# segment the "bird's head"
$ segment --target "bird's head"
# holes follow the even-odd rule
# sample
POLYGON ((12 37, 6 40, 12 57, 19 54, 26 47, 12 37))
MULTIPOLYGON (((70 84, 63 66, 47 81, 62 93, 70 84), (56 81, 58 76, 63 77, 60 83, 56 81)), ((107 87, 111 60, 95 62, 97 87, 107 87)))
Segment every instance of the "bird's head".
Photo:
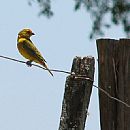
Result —
POLYGON ((36 35, 31 31, 33 30, 28 29, 24 29, 22 30, 18 33, 18 37, 21 38, 25 38, 29 39, 32 35, 36 35))

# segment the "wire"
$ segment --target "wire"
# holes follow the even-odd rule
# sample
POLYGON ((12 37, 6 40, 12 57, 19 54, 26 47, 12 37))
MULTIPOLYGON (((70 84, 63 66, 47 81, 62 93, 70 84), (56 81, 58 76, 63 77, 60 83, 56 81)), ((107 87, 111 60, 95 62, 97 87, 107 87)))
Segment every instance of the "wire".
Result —
MULTIPOLYGON (((90 78, 86 77, 86 75, 75 75, 75 73, 67 71, 55 69, 49 69, 52 71, 63 73, 69 74, 73 76, 74 76, 75 79, 83 79, 88 80, 92 82, 95 82, 90 78)), ((130 105, 119 99, 112 96, 106 91, 100 87, 99 87, 95 85, 93 85, 94 87, 99 89, 99 91, 103 92, 103 93, 111 99, 112 99, 120 103, 121 103, 127 107, 130 108, 130 105)), ((0 55, 0 57, 6 59, 21 63, 27 64, 27 62, 19 60, 18 60, 14 58, 9 57, 0 55)), ((31 65, 42 69, 47 70, 47 69, 42 67, 42 66, 35 64, 31 63, 31 65)))

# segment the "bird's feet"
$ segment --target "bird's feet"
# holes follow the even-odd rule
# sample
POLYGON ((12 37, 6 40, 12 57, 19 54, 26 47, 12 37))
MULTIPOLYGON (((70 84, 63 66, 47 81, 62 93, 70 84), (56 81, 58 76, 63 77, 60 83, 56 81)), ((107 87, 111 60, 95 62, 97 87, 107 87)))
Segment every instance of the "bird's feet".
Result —
POLYGON ((32 65, 32 63, 31 65, 32 61, 27 61, 26 63, 28 67, 31 67, 32 65))

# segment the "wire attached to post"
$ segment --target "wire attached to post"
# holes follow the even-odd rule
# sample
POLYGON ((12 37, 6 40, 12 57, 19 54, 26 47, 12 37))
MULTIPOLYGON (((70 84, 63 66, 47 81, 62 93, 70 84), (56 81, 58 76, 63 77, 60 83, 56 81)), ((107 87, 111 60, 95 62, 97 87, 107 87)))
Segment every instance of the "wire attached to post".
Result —
MULTIPOLYGON (((63 73, 69 74, 74 76, 75 79, 84 79, 89 81, 94 82, 91 78, 86 77, 86 75, 76 75, 72 72, 62 70, 54 69, 50 69, 50 71, 58 72, 63 73)), ((119 99, 112 96, 106 91, 100 87, 99 87, 95 85, 93 85, 94 87, 100 89, 98 90, 102 92, 111 99, 116 101, 124 105, 129 108, 130 108, 130 105, 119 99)), ((14 58, 9 57, 0 55, 0 58, 2 58, 13 61, 20 63, 28 64, 27 63, 27 62, 19 60, 18 60, 14 58)), ((42 69, 47 70, 47 69, 42 67, 42 66, 35 64, 31 63, 31 65, 42 69)))

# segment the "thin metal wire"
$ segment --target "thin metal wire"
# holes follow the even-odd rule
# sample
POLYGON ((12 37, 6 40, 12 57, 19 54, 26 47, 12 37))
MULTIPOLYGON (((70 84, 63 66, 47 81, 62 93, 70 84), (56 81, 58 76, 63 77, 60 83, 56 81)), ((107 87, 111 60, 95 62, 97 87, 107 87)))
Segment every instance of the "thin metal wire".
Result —
MULTIPOLYGON (((69 74, 74 76, 75 79, 83 79, 88 80, 92 82, 95 82, 90 78, 89 78, 84 75, 75 75, 74 73, 67 71, 55 69, 49 69, 52 71, 63 73, 69 74)), ((100 87, 96 86, 97 85, 93 85, 94 87, 99 89, 99 91, 103 92, 103 93, 109 97, 109 98, 114 100, 120 103, 121 103, 127 107, 130 108, 130 105, 119 99, 112 96, 106 91, 100 87)), ((14 58, 9 57, 0 55, 0 58, 2 58, 10 60, 21 63, 27 64, 27 62, 19 60, 18 60, 14 58)), ((46 70, 48 69, 42 67, 42 66, 35 64, 30 64, 32 65, 39 68, 46 70)))

